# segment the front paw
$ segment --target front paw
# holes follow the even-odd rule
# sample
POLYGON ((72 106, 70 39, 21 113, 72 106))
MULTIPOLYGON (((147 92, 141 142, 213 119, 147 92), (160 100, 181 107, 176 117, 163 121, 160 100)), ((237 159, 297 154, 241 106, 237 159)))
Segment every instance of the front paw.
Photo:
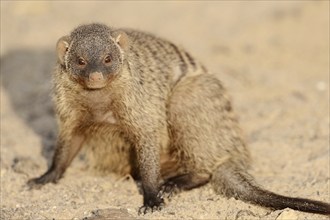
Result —
POLYGON ((157 195, 153 196, 146 196, 146 194, 144 200, 144 204, 141 208, 140 206, 138 213, 139 215, 148 213, 149 212, 159 211, 163 208, 164 204, 164 200, 160 195, 162 194, 158 193, 157 195))
POLYGON ((57 183, 60 178, 62 177, 62 173, 55 170, 51 170, 53 171, 48 171, 44 174, 41 176, 37 178, 33 178, 28 181, 27 184, 30 190, 31 189, 40 189, 44 184, 51 183, 57 183))

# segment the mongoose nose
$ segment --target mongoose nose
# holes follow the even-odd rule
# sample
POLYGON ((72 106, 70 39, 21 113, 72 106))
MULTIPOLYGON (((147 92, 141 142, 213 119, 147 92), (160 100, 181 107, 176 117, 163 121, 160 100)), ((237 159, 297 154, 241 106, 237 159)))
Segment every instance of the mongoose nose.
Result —
POLYGON ((96 82, 95 81, 97 82, 98 81, 103 81, 104 79, 103 74, 100 72, 94 72, 89 75, 89 80, 96 82))

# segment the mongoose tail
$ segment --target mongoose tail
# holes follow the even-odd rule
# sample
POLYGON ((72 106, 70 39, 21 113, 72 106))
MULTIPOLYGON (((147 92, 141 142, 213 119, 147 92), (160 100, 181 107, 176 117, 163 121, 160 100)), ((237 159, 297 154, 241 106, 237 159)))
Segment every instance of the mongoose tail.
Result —
POLYGON ((234 163, 228 162, 222 164, 214 174, 212 182, 216 191, 221 194, 225 195, 227 197, 233 197, 247 202, 265 207, 271 208, 277 210, 288 208, 304 212, 306 212, 326 215, 330 215, 330 204, 318 201, 302 198, 295 198, 279 195, 261 188, 254 183, 253 177, 248 174, 244 169, 234 165, 234 163))

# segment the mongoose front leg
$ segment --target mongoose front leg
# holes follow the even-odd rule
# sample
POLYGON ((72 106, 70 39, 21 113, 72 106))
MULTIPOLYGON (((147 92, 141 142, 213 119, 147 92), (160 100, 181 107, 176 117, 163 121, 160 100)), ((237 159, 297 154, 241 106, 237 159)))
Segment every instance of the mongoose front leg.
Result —
POLYGON ((159 153, 159 147, 157 143, 148 142, 150 143, 145 143, 137 146, 136 148, 137 154, 137 158, 139 162, 139 166, 140 174, 142 182, 143 196, 143 206, 139 210, 139 214, 145 214, 149 211, 159 210, 164 202, 159 193, 160 189, 160 176, 159 153))
POLYGON ((70 164, 81 148, 84 138, 80 135, 74 135, 70 138, 64 138, 63 135, 60 135, 57 144, 55 152, 53 159, 52 164, 45 174, 39 177, 31 179, 27 183, 30 188, 39 188, 43 185, 50 182, 55 183, 62 177, 66 169, 70 164))

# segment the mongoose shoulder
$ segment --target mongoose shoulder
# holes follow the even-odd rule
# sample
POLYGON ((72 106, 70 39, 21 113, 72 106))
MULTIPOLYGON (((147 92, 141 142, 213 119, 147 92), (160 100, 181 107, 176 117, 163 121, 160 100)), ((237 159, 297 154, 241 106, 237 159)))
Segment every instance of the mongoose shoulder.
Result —
POLYGON ((213 184, 215 191, 227 197, 234 197, 255 204, 275 209, 283 209, 287 207, 302 211, 330 215, 330 204, 301 198, 292 198, 276 194, 263 189, 255 184, 253 178, 247 171, 250 164, 250 156, 229 99, 221 82, 185 50, 168 41, 143 32, 127 29, 115 29, 102 24, 88 24, 77 27, 68 35, 61 38, 57 44, 58 63, 54 76, 54 99, 59 127, 57 145, 52 164, 45 174, 29 181, 30 187, 58 181, 84 144, 92 148, 96 158, 107 156, 106 162, 101 160, 99 166, 121 174, 129 173, 141 180, 144 200, 140 212, 144 213, 150 210, 157 209, 163 205, 162 193, 171 190, 173 186, 182 190, 186 190, 201 186, 209 182, 213 184), (107 147, 106 155, 97 146, 101 144, 107 147))

